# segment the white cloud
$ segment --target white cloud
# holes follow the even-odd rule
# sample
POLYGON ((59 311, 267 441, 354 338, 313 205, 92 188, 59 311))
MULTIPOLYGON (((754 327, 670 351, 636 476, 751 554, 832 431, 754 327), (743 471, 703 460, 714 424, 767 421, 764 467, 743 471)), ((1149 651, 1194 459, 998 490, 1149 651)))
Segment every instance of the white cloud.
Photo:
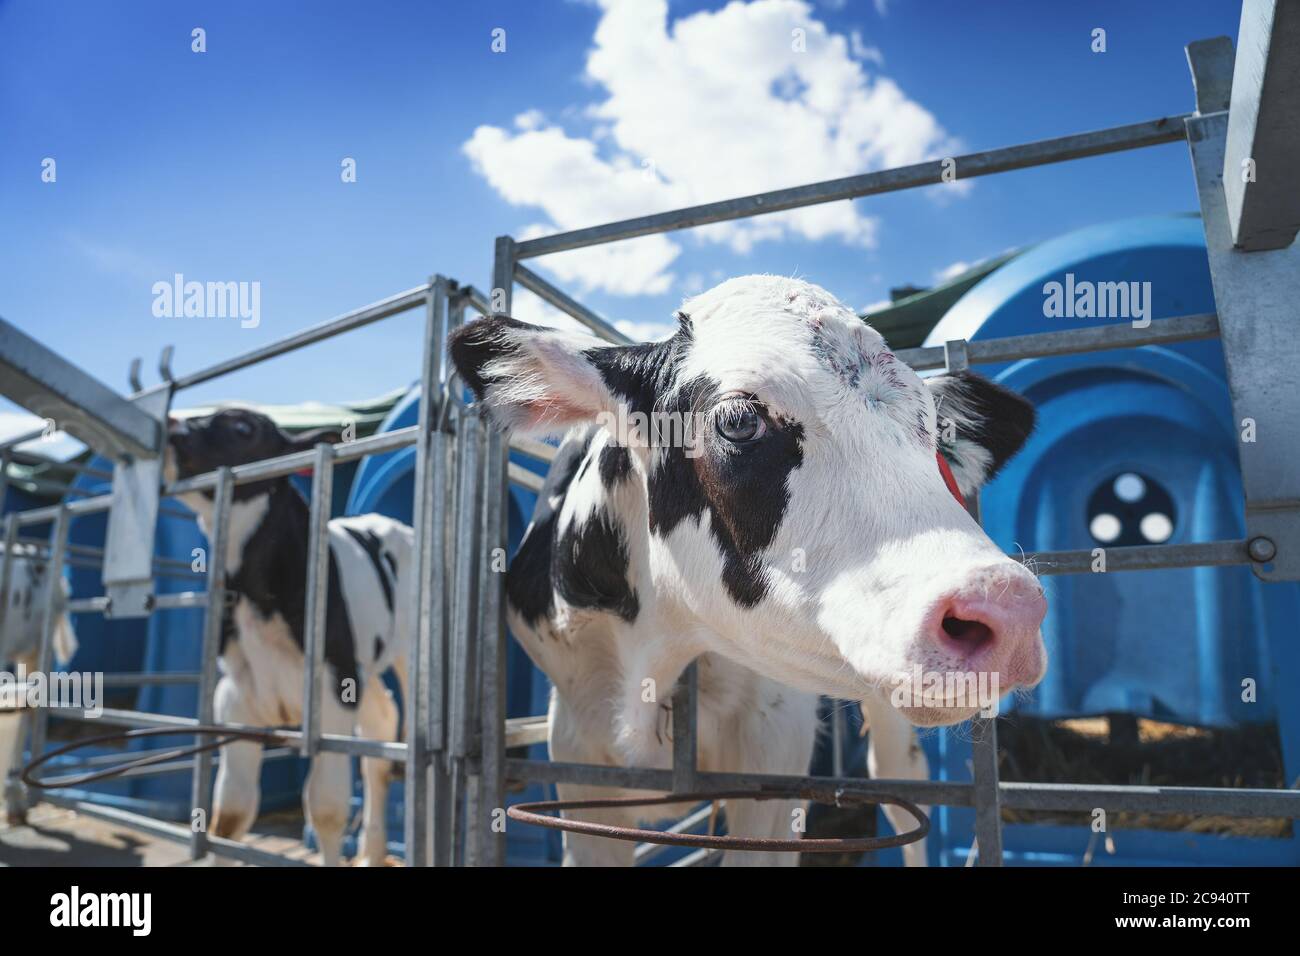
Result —
MULTIPOLYGON (((867 70, 880 55, 862 39, 830 33, 805 0, 756 0, 681 17, 670 24, 666 0, 630 3, 604 0, 584 76, 604 95, 561 126, 532 109, 518 114, 514 129, 480 125, 463 147, 475 168, 509 204, 541 210, 548 222, 530 227, 522 236, 580 227, 957 153, 957 145, 932 116, 888 78, 867 70), (804 30, 807 52, 796 52, 792 35, 804 30)), ((683 250, 679 241, 659 235, 547 257, 538 263, 581 291, 601 290, 620 295, 667 292, 677 281, 671 268, 683 250)), ((758 242, 792 238, 841 241, 867 248, 875 244, 879 223, 849 203, 835 203, 693 230, 699 241, 723 244, 742 255, 758 242)))

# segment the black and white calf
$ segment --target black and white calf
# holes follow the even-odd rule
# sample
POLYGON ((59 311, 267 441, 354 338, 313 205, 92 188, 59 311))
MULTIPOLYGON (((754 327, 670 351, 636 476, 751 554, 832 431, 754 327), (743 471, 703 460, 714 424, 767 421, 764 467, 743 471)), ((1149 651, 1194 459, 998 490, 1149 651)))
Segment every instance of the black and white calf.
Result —
MULTIPOLYGON (((219 722, 282 727, 302 722, 303 652, 309 519, 309 506, 286 477, 236 486, 229 521, 226 567, 230 600, 224 616, 215 715, 219 722)), ((405 689, 413 534, 408 526, 389 518, 375 514, 333 519, 329 524, 329 585, 321 693, 321 732, 395 741, 400 737, 398 711, 381 675, 391 666, 405 689)), ((205 417, 171 421, 167 462, 168 481, 306 449, 321 441, 338 442, 340 434, 326 430, 290 437, 265 416, 247 409, 229 408, 205 417)), ((248 832, 258 812, 262 746, 243 742, 224 747, 216 784, 211 833, 236 840, 248 832)), ((322 752, 314 758, 304 794, 304 808, 319 840, 326 865, 339 863, 351 792, 350 757, 322 752)), ((364 801, 359 862, 378 866, 385 858, 385 810, 391 762, 362 757, 364 801)), ((212 494, 188 493, 181 499, 195 511, 206 534, 211 522, 212 494)))
MULTIPOLYGON (((921 777, 927 772, 911 727, 965 720, 986 704, 958 697, 953 681, 936 697, 894 695, 917 674, 996 680, 1001 692, 1037 684, 1047 664, 1039 629, 1046 607, 1036 578, 993 545, 957 499, 946 477, 965 495, 980 487, 1023 443, 1034 423, 1026 401, 977 376, 963 373, 921 379, 891 353, 881 336, 825 291, 803 281, 767 276, 736 278, 684 303, 675 335, 662 342, 614 348, 589 336, 533 327, 502 317, 476 321, 457 332, 450 350, 460 374, 503 427, 538 432, 569 428, 507 581, 510 626, 552 683, 550 747, 553 760, 668 766, 669 691, 689 661, 700 657, 699 763, 704 770, 806 774, 815 738, 817 694, 862 701, 871 727, 871 769, 881 777, 921 777)), ((793 805, 745 800, 726 807, 732 833, 788 837, 793 805)), ((629 864, 631 843, 565 834, 567 864, 629 864)), ((730 863, 795 863, 793 854, 736 853, 730 863)), ((610 795, 609 791, 561 785, 561 800, 610 795)), ((631 811, 591 814, 607 822, 630 824, 631 811)))
MULTIPOLYGON (((10 664, 15 666, 15 677, 19 674, 31 675, 38 671, 44 615, 48 568, 34 547, 25 544, 16 546, 9 560, 9 590, 0 625, 0 669, 10 664)), ((0 788, 21 785, 8 779, 10 774, 21 762, 24 747, 22 712, 15 709, 8 712, 0 710, 0 788)), ((67 609, 69 588, 61 568, 54 571, 57 576, 52 612, 54 616, 53 652, 56 662, 68 662, 75 652, 77 644, 67 609)), ((21 808, 22 800, 6 793, 6 801, 11 808, 21 808)), ((7 560, 0 544, 0 561, 7 560)), ((22 815, 17 811, 14 822, 22 815)))

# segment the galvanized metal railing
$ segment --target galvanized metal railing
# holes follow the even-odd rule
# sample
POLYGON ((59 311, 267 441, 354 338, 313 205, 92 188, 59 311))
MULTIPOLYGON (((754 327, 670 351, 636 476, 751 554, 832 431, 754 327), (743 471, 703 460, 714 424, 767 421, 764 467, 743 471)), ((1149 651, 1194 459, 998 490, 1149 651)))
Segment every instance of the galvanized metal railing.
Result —
MULTIPOLYGON (((1186 140, 1195 158, 1208 150, 1210 162, 1196 165, 1207 232, 1222 220, 1223 192, 1208 187, 1221 162, 1227 132, 1226 103, 1210 101, 1210 89, 1231 88, 1231 74, 1224 81, 1222 50, 1192 45, 1188 51, 1198 92, 1198 112, 984 152, 625 220, 519 242, 508 236, 496 240, 494 292, 508 300, 515 281, 611 342, 624 342, 605 319, 520 264, 520 260, 679 229, 944 182, 946 172, 962 179, 1186 140)), ((704 772, 697 767, 698 682, 693 664, 682 675, 673 696, 672 770, 507 759, 506 776, 513 780, 648 789, 682 793, 706 787, 812 786, 865 788, 926 804, 974 807, 976 814, 975 838, 979 865, 1002 865, 1001 808, 1138 810, 1150 813, 1200 812, 1249 817, 1300 817, 1300 790, 1111 787, 999 782, 995 720, 977 717, 973 734, 973 783, 964 783, 704 772)), ((988 363, 1207 339, 1221 334, 1219 315, 1196 315, 1150 322, 1149 327, 1105 326, 903 350, 897 355, 915 369, 963 368, 972 363, 988 363)), ((1203 566, 1248 565, 1266 579, 1281 548, 1293 557, 1300 549, 1300 525, 1287 526, 1274 537, 1256 533, 1246 540, 1106 549, 1108 572, 1203 566)), ((1285 354, 1268 355, 1256 349, 1248 364, 1233 353, 1234 335, 1223 339, 1235 406, 1246 391, 1244 381, 1286 364, 1292 377, 1300 361, 1293 330, 1285 354)), ((1038 574, 1085 573, 1095 559, 1091 550, 1012 555, 1032 563, 1038 574)), ((504 709, 484 703, 484 752, 501 750, 505 723, 504 709)), ((480 815, 505 805, 505 793, 499 769, 484 770, 480 815)), ((1255 272, 1288 286, 1290 301, 1300 301, 1300 268, 1286 274, 1261 262, 1255 272)), ((1212 270, 1217 294, 1227 253, 1219 236, 1210 236, 1212 270)), ((1245 317, 1240 322, 1281 323, 1289 317, 1275 312, 1245 317)), ((504 861, 504 835, 493 844, 485 862, 504 861)), ((1285 396, 1293 422, 1300 414, 1295 390, 1285 396)), ((1233 273, 1252 272, 1236 255, 1233 273)), ((1279 444, 1272 445, 1273 473, 1279 465, 1279 444)), ((1297 499, 1285 507, 1298 514, 1297 499)), ((1248 487, 1247 512, 1253 513, 1248 487)))
MULTIPOLYGON (((1275 263, 1254 267, 1223 243, 1223 196, 1213 180, 1229 134, 1225 102, 1211 102, 1209 90, 1225 88, 1221 48, 1214 63, 1195 43, 1189 50, 1198 91, 1198 112, 729 200, 518 242, 507 236, 496 240, 492 303, 476 290, 437 276, 417 287, 168 383, 172 393, 423 305, 426 311, 419 422, 408 428, 198 476, 169 486, 165 492, 214 491, 214 550, 226 534, 230 494, 239 484, 313 469, 303 730, 280 733, 291 749, 382 757, 406 763, 405 851, 410 864, 502 864, 505 860, 503 813, 507 781, 566 782, 682 793, 700 788, 851 787, 928 804, 974 807, 979 863, 1002 863, 1000 809, 1083 809, 1269 817, 1300 817, 1300 792, 1206 788, 1109 787, 999 782, 994 722, 976 727, 972 783, 706 772, 698 767, 698 678, 691 664, 673 694, 673 761, 671 769, 590 765, 507 757, 511 740, 536 741, 535 727, 512 728, 505 714, 505 636, 503 578, 491 565, 495 550, 506 548, 506 483, 539 489, 540 478, 507 462, 508 447, 545 462, 555 454, 548 444, 520 439, 509 442, 486 426, 478 407, 463 405, 444 364, 446 337, 470 308, 487 315, 496 303, 508 314, 516 281, 609 342, 629 341, 611 323, 521 264, 520 260, 634 237, 944 182, 950 170, 962 179, 1185 140, 1192 150, 1210 247, 1219 313, 1154 321, 1146 328, 1109 326, 903 350, 898 357, 921 370, 1223 337, 1234 407, 1258 396, 1247 380, 1300 367, 1295 342, 1268 353, 1249 340, 1245 325, 1282 322, 1273 299, 1253 316, 1236 300, 1253 275, 1284 287, 1289 302, 1300 301, 1300 270, 1278 272, 1275 263), (416 445, 414 633, 407 667, 407 740, 392 743, 319 732, 319 708, 329 492, 334 468, 344 461, 416 445)), ((1249 536, 1244 540, 1106 549, 1109 572, 1211 565, 1249 565, 1260 578, 1293 580, 1300 534, 1289 499, 1279 497, 1278 462, 1254 461, 1246 485, 1249 536)), ((186 727, 210 721, 224 580, 221 560, 210 562, 207 591, 157 597, 154 608, 208 606, 200 674, 200 710, 194 719, 109 710, 98 719, 131 727, 186 727)), ((191 846, 193 856, 209 853, 262 864, 291 862, 281 856, 137 814, 46 793, 41 799, 191 846)), ((99 494, 7 516, 5 560, 0 566, 0 614, 19 528, 52 523, 42 556, 58 569, 70 552, 65 536, 71 518, 110 509, 114 496, 99 494)), ((1092 551, 1025 554, 1040 575, 1088 572, 1092 551)), ((191 765, 194 807, 211 807, 211 756, 198 755, 191 765)), ((1271 410, 1300 421, 1300 387, 1274 393, 1287 408, 1271 410)), ((50 666, 53 592, 47 594, 41 665, 50 666)), ((50 710, 33 721, 33 754, 43 750, 50 710)), ((105 610, 104 598, 73 601, 77 611, 105 610)), ((60 707, 58 717, 86 721, 86 713, 60 707)), ((14 460, 12 444, 0 447, 2 464, 14 460)), ((124 682, 151 680, 150 675, 115 675, 124 682)), ((0 468, 0 499, 8 472, 0 468)))

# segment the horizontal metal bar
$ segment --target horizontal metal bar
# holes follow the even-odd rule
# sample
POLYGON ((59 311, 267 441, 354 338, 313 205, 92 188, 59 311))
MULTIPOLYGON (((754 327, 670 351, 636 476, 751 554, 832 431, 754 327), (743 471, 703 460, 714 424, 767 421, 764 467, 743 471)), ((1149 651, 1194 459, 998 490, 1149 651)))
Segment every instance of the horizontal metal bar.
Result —
MULTIPOLYGON (((43 437, 45 433, 44 426, 26 433, 22 433, 9 439, 0 442, 0 451, 15 449, 19 445, 43 437)), ((14 452, 16 455, 21 453, 14 452)))
POLYGON ((196 672, 155 672, 151 673, 115 673, 102 675, 105 687, 130 686, 164 686, 193 684, 198 682, 200 675, 196 672))
POLYGON ((510 449, 518 451, 532 458, 549 463, 553 461, 557 452, 558 448, 545 442, 518 435, 510 435, 510 449))
MULTIPOLYGON (((970 806, 972 802, 972 785, 967 783, 907 780, 877 780, 852 777, 828 777, 749 773, 725 773, 697 771, 694 782, 702 788, 730 790, 734 789, 813 788, 830 791, 840 787, 860 791, 901 796, 919 804, 940 804, 950 806, 970 806)), ((566 762, 549 762, 509 757, 506 761, 507 778, 532 782, 557 783, 578 783, 596 786, 623 787, 672 792, 672 771, 667 769, 617 767, 566 762)))
MULTIPOLYGON (((350 461, 372 454, 380 454, 416 444, 419 433, 419 426, 410 426, 348 442, 333 444, 335 464, 350 461)), ((261 460, 232 468, 232 475, 235 485, 285 476, 311 468, 315 460, 315 450, 308 450, 270 459, 261 460)), ((179 481, 163 490, 168 496, 213 488, 216 482, 216 472, 209 472, 179 481)))
MULTIPOLYGON (((1216 314, 1200 314, 1152 321, 1146 328, 1135 328, 1129 323, 1030 334, 967 342, 968 362, 988 364, 1040 357, 1048 357, 1216 338, 1220 332, 1216 314)), ((897 350, 896 357, 917 371, 945 367, 945 350, 943 345, 897 350)))
POLYGON ((1048 552, 1035 552, 1009 555, 1030 567, 1035 574, 1042 576, 1092 572, 1099 557, 1094 551, 1104 551, 1104 573, 1200 567, 1247 565, 1252 563, 1245 540, 1169 545, 1155 545, 1048 552))
MULTIPOLYGON (((1096 786, 1076 784, 1008 783, 999 784, 1003 806, 1016 809, 1089 811, 1098 807, 1113 812, 1216 814, 1246 818, 1300 817, 1300 790, 1123 786, 1096 786)), ((831 791, 837 788, 899 796, 923 805, 972 806, 974 785, 968 783, 904 780, 872 780, 843 777, 787 776, 772 774, 700 772, 696 781, 699 786, 718 789, 813 788, 831 791)), ((513 779, 549 783, 582 783, 594 786, 630 787, 671 793, 673 775, 667 770, 546 762, 513 758, 506 761, 507 775, 513 779)))
POLYGON ((430 288, 428 283, 397 294, 319 324, 262 347, 175 379, 173 389, 178 390, 196 385, 375 322, 423 305, 430 288))
MULTIPOLYGON (((189 826, 160 820, 141 814, 84 800, 65 797, 56 793, 44 792, 39 801, 74 811, 78 814, 123 826, 145 834, 182 844, 189 844, 192 834, 189 826)), ((308 867, 312 864, 252 847, 226 838, 208 835, 206 841, 208 850, 214 854, 254 865, 308 867)))
POLYGON ((526 746, 547 742, 549 733, 549 718, 545 715, 539 715, 515 718, 507 718, 505 732, 506 747, 510 748, 526 746))
POLYGON ((632 344, 633 340, 621 332, 597 314, 574 299, 539 275, 516 262, 514 276, 516 281, 525 288, 588 328, 607 341, 620 345, 632 344))
POLYGON ((480 315, 485 316, 492 314, 491 306, 488 300, 478 289, 471 285, 461 287, 453 293, 453 297, 462 296, 480 315))
POLYGON ((1127 812, 1161 814, 1217 815, 1250 818, 1300 818, 1300 790, 1129 786, 1094 786, 1070 784, 1020 783, 1002 783, 1002 806, 1022 810, 1090 811, 1101 807, 1110 812, 1127 812))
POLYGON ((139 407, 60 355, 0 318, 0 393, 37 415, 55 421, 61 429, 107 456, 115 458, 127 456, 149 459, 159 454, 163 438, 159 422, 139 407))
POLYGON ((66 605, 69 613, 79 614, 84 613, 103 613, 109 605, 108 596, 100 596, 69 600, 66 605))
MULTIPOLYGON (((83 723, 134 728, 173 728, 181 735, 199 722, 194 718, 182 717, 111 708, 104 708, 95 715, 83 708, 52 705, 47 709, 57 718, 83 723)), ((323 751, 373 757, 402 762, 406 760, 406 744, 338 735, 326 735, 320 737, 318 749, 323 751)), ((290 729, 262 727, 240 724, 220 724, 233 730, 274 732, 286 746, 301 743, 302 732, 290 729)))
POLYGON ((712 203, 521 241, 514 248, 518 260, 614 241, 829 202, 858 198, 943 182, 946 169, 951 168, 958 180, 1178 141, 1185 138, 1184 122, 1188 113, 1143 122, 969 154, 947 160, 937 160, 712 203))
MULTIPOLYGON (((129 768, 114 774, 113 779, 151 778, 176 773, 193 773, 195 758, 185 758, 149 765, 129 768)), ((56 782, 58 776, 65 774, 72 775, 100 767, 111 766, 122 761, 121 754, 114 753, 105 755, 97 760, 57 765, 59 773, 52 775, 50 779, 56 782)), ((298 756, 297 751, 287 748, 267 748, 262 755, 262 762, 298 756)), ((214 763, 219 765, 222 758, 219 749, 214 755, 214 763)))
POLYGON ((508 475, 509 481, 534 492, 540 492, 544 483, 544 476, 539 475, 514 463, 508 463, 508 475))

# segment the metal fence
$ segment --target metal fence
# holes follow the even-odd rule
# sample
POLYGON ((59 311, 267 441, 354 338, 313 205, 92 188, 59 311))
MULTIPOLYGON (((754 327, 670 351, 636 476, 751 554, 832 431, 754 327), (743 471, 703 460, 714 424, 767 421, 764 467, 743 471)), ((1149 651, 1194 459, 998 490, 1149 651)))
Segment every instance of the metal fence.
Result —
MULTIPOLYGON (((926 804, 974 807, 979 864, 1002 863, 1001 808, 1219 814, 1246 817, 1300 817, 1300 791, 1000 783, 995 722, 976 720, 972 782, 871 780, 856 778, 705 772, 696 763, 698 681, 692 664, 673 694, 673 759, 671 769, 577 764, 510 757, 508 748, 539 741, 538 719, 507 721, 503 576, 492 570, 493 551, 507 548, 507 486, 511 480, 537 491, 540 478, 508 462, 509 448, 549 462, 552 446, 519 438, 510 442, 486 425, 477 407, 465 404, 444 363, 447 335, 469 311, 509 313, 515 282, 611 342, 628 342, 610 323, 523 265, 527 258, 678 229, 945 182, 950 169, 961 179, 1175 142, 1189 143, 1204 218, 1218 313, 1154 321, 1146 328, 1109 326, 905 350, 897 355, 916 369, 943 368, 1221 337, 1235 412, 1274 427, 1274 441, 1242 453, 1248 537, 1242 540, 1107 549, 1109 572, 1216 565, 1249 565, 1262 580, 1300 580, 1300 489, 1282 457, 1300 422, 1300 339, 1285 330, 1291 304, 1300 300, 1300 269, 1271 253, 1235 250, 1223 184, 1224 156, 1234 134, 1227 110, 1232 78, 1231 42, 1222 39, 1188 47, 1198 98, 1197 112, 683 209, 519 242, 504 236, 496 241, 491 304, 480 292, 438 275, 423 285, 211 367, 167 381, 151 411, 161 421, 176 392, 401 313, 425 309, 418 425, 199 476, 166 487, 165 495, 205 489, 215 496, 210 552, 222 555, 234 487, 312 468, 302 730, 285 732, 281 754, 330 752, 383 757, 405 763, 405 845, 409 865, 501 865, 507 859, 504 814, 507 786, 515 782, 574 783, 675 792, 772 787, 852 788, 926 804), (335 467, 340 463, 413 445, 417 448, 414 497, 415 563, 405 742, 385 742, 319 732, 328 559, 326 533, 335 467)), ((200 672, 181 675, 107 675, 111 684, 141 684, 162 679, 198 682, 199 710, 195 719, 110 709, 97 721, 127 727, 187 727, 211 723, 226 570, 220 560, 210 563, 206 590, 150 597, 150 614, 181 607, 207 607, 200 672)), ((18 543, 35 543, 51 569, 101 556, 66 542, 71 518, 123 506, 116 484, 114 494, 75 498, 6 516, 0 581, 0 614, 8 603, 10 557, 18 543), (45 540, 19 536, 21 529, 50 523, 45 540)), ((143 815, 46 792, 40 799, 186 844, 195 859, 209 853, 257 864, 288 864, 285 857, 143 815)), ((191 772, 194 808, 211 814, 213 756, 206 754, 150 772, 191 772)), ((1085 573, 1094 559, 1091 550, 1022 555, 1041 574, 1085 573)), ((84 710, 40 710, 32 720, 32 754, 43 753, 50 717, 89 721, 84 710)), ((48 574, 40 668, 50 670, 56 574, 48 574)), ((109 611, 109 596, 73 601, 74 612, 109 611)), ((4 466, 21 456, 11 447, 31 435, 0 448, 4 466)))

